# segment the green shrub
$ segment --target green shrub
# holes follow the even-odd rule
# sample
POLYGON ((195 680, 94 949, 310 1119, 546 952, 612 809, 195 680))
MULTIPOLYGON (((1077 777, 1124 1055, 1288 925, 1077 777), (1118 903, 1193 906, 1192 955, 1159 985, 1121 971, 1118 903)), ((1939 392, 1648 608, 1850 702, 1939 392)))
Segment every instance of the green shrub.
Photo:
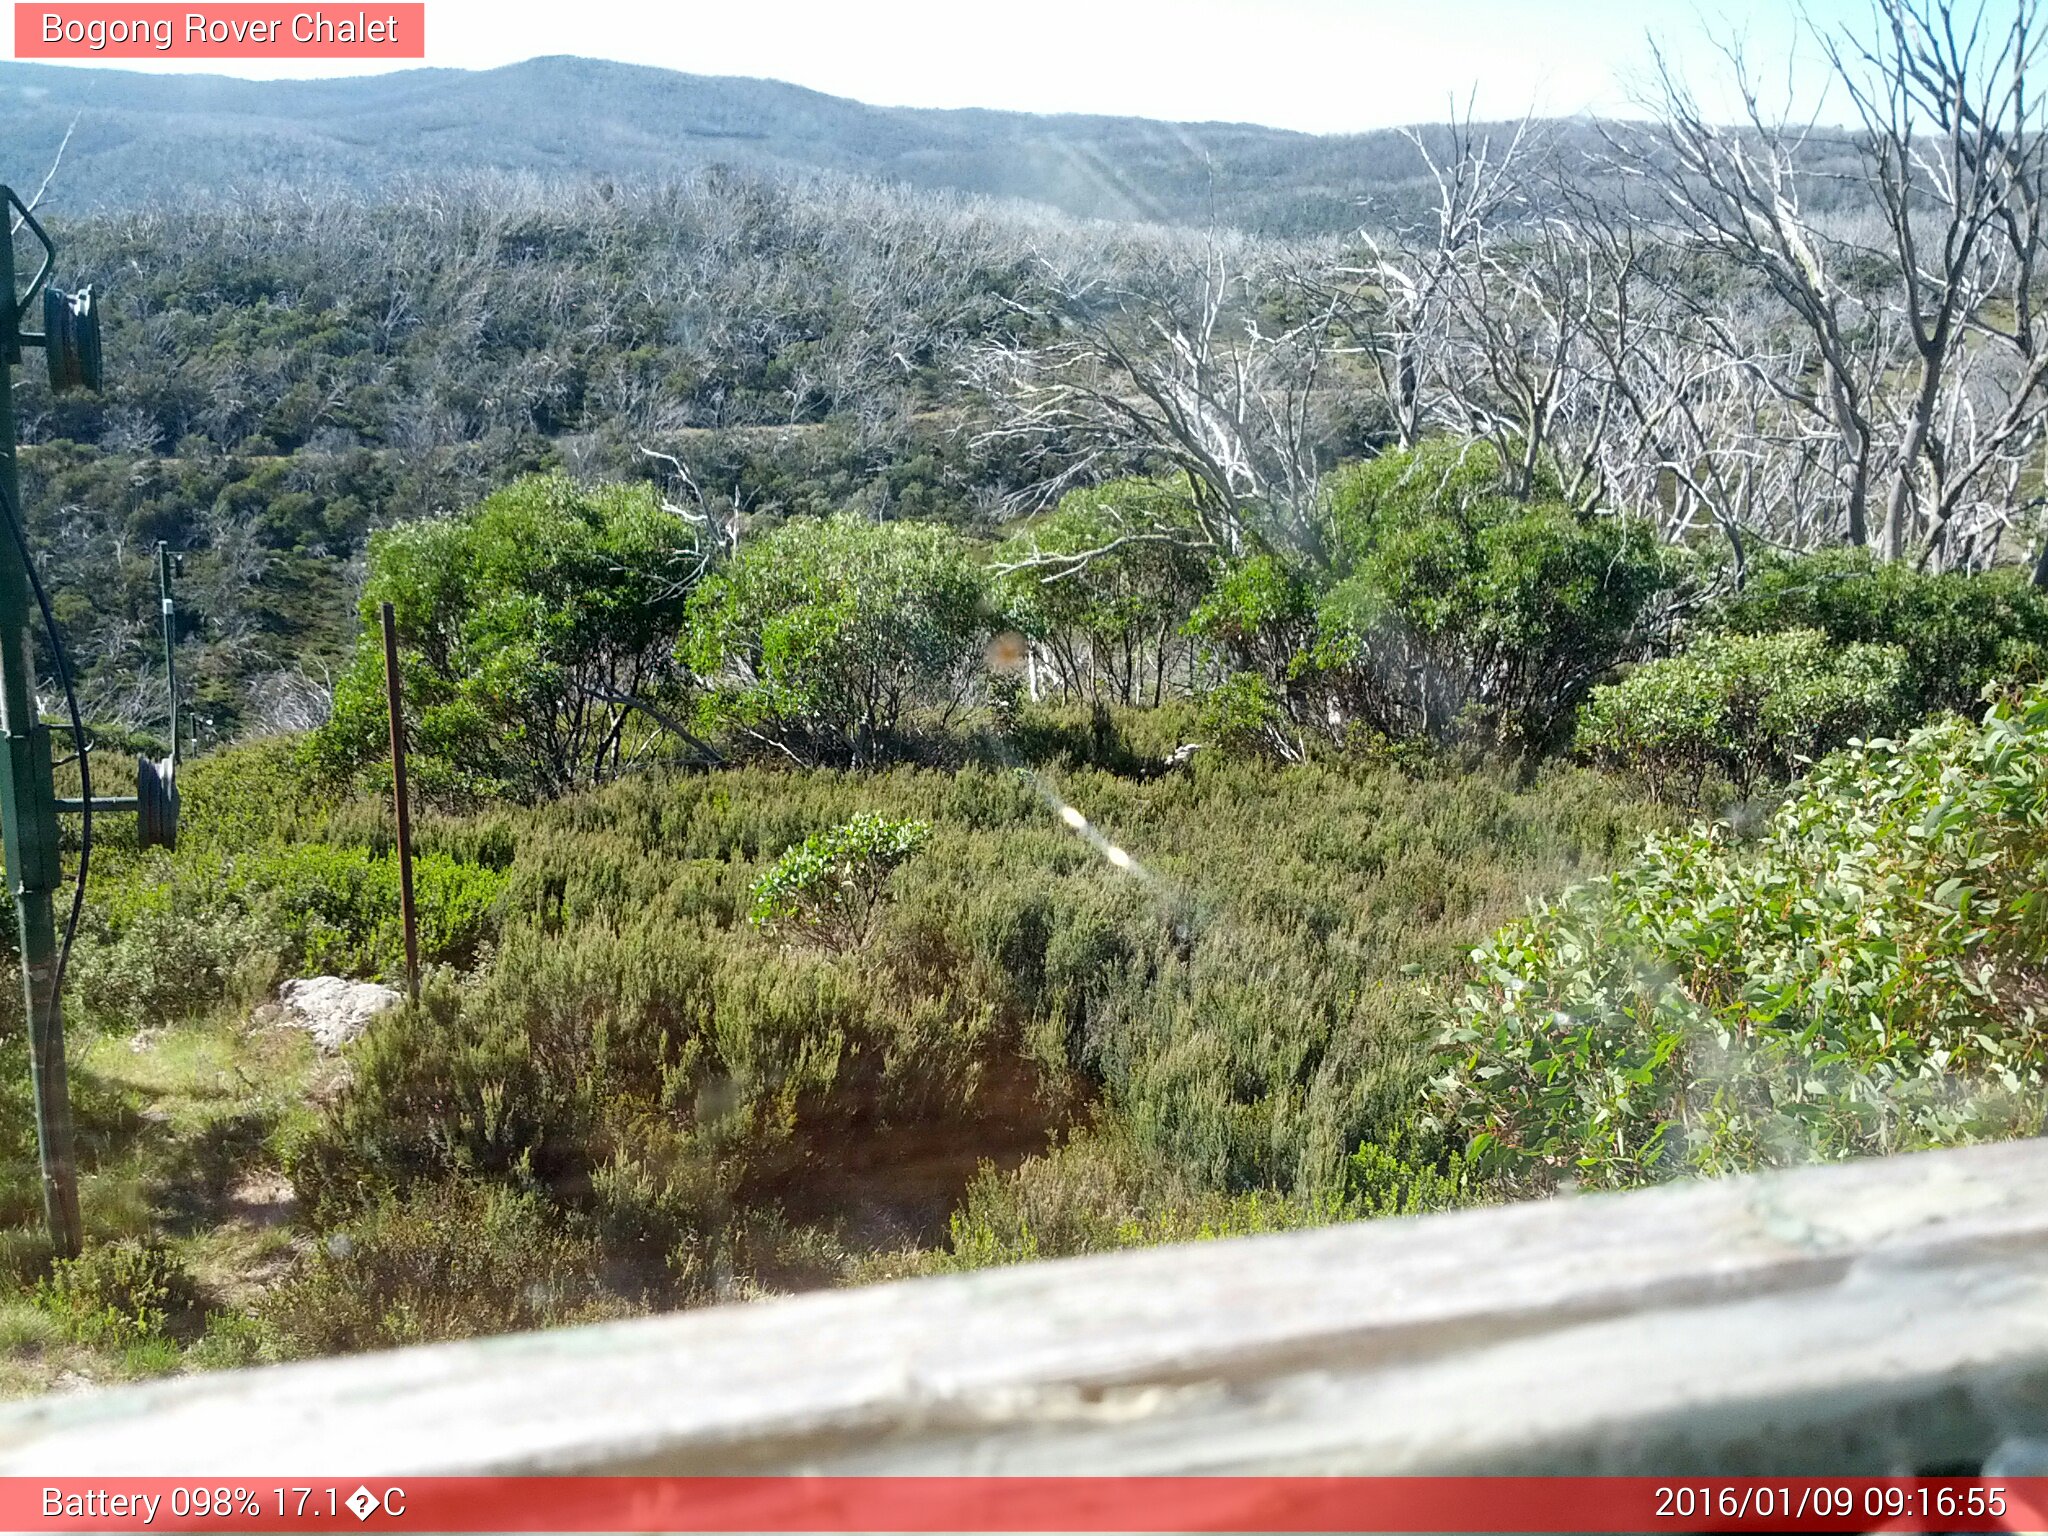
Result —
POLYGON ((959 536, 944 528, 908 523, 879 524, 846 516, 789 523, 747 546, 692 598, 682 650, 704 689, 700 713, 705 727, 803 763, 875 764, 897 751, 912 708, 927 707, 945 722, 963 701, 996 623, 982 572, 959 536))
POLYGON ((1210 563, 1201 526, 1183 484, 1133 479, 1067 493, 1053 512, 1018 530, 995 553, 1000 597, 1011 622, 1035 643, 1048 663, 1051 686, 1068 696, 1132 704, 1161 702, 1175 656, 1172 641, 1207 587, 1210 563))
POLYGON ((230 1311, 208 1313, 203 1333, 184 1354, 183 1363, 186 1369, 196 1371, 239 1369, 274 1361, 281 1352, 275 1330, 264 1319, 249 1313, 230 1311))
POLYGON ((515 933, 485 975, 464 987, 439 977, 424 989, 421 1003, 386 1018, 351 1049, 351 1081, 306 1141, 293 1149, 289 1170, 309 1218, 322 1227, 351 1219, 387 1194, 457 1174, 583 1185, 615 1150, 607 1130, 660 1132, 666 1119, 689 1106, 711 1001, 705 985, 707 957, 688 931, 664 943, 644 924, 619 936, 584 930, 561 942, 515 933))
POLYGON ((2030 1133, 2042 1123, 2048 1038, 2038 1026, 2038 980, 2048 946, 2048 688, 1991 709, 1980 727, 1950 716, 1897 743, 1876 739, 1825 759, 1750 848, 1715 826, 1655 839, 1613 877, 1578 888, 1497 934, 1475 954, 1476 978, 1452 1011, 1443 1041, 1455 1064, 1437 1080, 1435 1115, 1478 1166, 1515 1187, 1542 1187, 1569 1177, 1602 1187, 2030 1133))
MULTIPOLYGON (((242 853, 229 862, 227 885, 277 939, 286 965, 296 972, 394 976, 402 973, 404 955, 397 852, 374 854, 365 849, 312 843, 242 853)), ((431 852, 414 856, 414 884, 422 961, 467 966, 496 930, 496 904, 506 882, 503 873, 431 852)))
POLYGON ((2030 585, 2026 570, 2007 566, 1979 574, 1924 572, 1905 561, 1880 561, 1866 550, 1842 549, 1804 555, 1762 554, 1751 562, 1743 588, 1725 598, 1706 616, 1709 626, 1735 633, 1762 634, 1791 629, 1819 630, 1839 647, 1859 643, 1902 647, 1906 655, 1911 704, 1916 717, 1943 708, 1974 715, 1987 685, 2010 682, 2029 683, 2048 677, 2048 592, 2030 585))
POLYGON ((786 851, 752 887, 750 921, 759 927, 792 930, 830 950, 858 949, 868 941, 891 873, 930 839, 930 824, 864 813, 845 823, 818 833, 786 851))
POLYGON ((1299 736, 1290 727, 1281 698, 1272 684, 1258 673, 1240 672, 1203 695, 1198 725, 1205 737, 1231 756, 1266 755, 1295 761, 1303 754, 1299 736))
POLYGON ((1025 678, 1015 673, 995 673, 986 680, 987 700, 991 724, 998 737, 1007 740, 1016 736, 1023 724, 1027 698, 1025 678))
POLYGON ((485 975, 460 987, 445 981, 426 987, 420 1007, 391 1014, 351 1049, 352 1081, 293 1152, 289 1170, 308 1216, 322 1230, 345 1224, 386 1197, 453 1175, 536 1189, 589 1219, 611 1249, 655 1266, 680 1246, 717 1236, 743 1182, 771 1182, 802 1161, 803 1138, 902 1115, 958 1116, 973 1112, 974 1062, 986 1048, 987 1010, 942 997, 907 995, 890 975, 849 973, 816 956, 726 942, 700 922, 657 909, 619 927, 593 921, 554 938, 515 928, 485 975))
POLYGON ((317 836, 319 823, 334 810, 337 798, 333 785, 322 783, 309 761, 306 737, 276 736, 234 745, 182 762, 177 772, 180 801, 179 852, 181 857, 212 851, 241 850, 317 836))
MULTIPOLYGON (((199 1015, 239 990, 259 991, 281 968, 290 974, 334 973, 390 977, 402 973, 403 947, 397 854, 320 843, 266 844, 231 853, 204 846, 172 855, 154 854, 137 865, 136 876, 102 893, 74 963, 75 995, 87 1013, 114 1025, 154 1024, 199 1015)), ((472 964, 496 933, 504 873, 428 852, 415 858, 415 887, 423 961, 464 966, 472 964)))
POLYGON ((1315 591, 1309 578, 1271 555, 1257 555, 1226 567, 1186 622, 1187 633, 1207 644, 1232 670, 1232 677, 1213 692, 1216 726, 1230 732, 1237 749, 1273 753, 1290 761, 1302 756, 1304 733, 1320 731, 1329 717, 1328 680, 1320 663, 1315 591))
POLYGON ((1331 478, 1327 495, 1341 578, 1319 602, 1320 667, 1336 674, 1340 705, 1389 737, 1467 735, 1515 750, 1552 745, 1591 685, 1638 639, 1649 604, 1674 581, 1673 558, 1646 521, 1573 511, 1544 486, 1528 499, 1512 496, 1494 450, 1483 445, 1437 444, 1343 468, 1331 478))
MULTIPOLYGON (((182 831, 178 849, 141 852, 118 840, 94 855, 92 892, 66 986, 71 1000, 93 1022, 120 1029, 198 1017, 227 1000, 254 1001, 279 975, 323 972, 392 977, 402 972, 398 868, 387 800, 341 802, 303 764, 299 740, 271 738, 209 753, 181 767, 182 831)), ((414 875, 423 959, 429 962, 469 967, 481 958, 495 936, 511 843, 502 822, 456 823, 429 816, 422 820, 414 875)))
POLYGON ((1463 1158, 1415 1159, 1402 1149, 1368 1143, 1355 1150, 1331 1187, 1293 1192, 1257 1189, 1228 1193, 1200 1186, 1114 1123, 1102 1123, 1007 1173, 983 1164, 951 1220, 946 1250, 925 1256, 914 1269, 943 1272, 1133 1247, 1292 1230, 1335 1222, 1443 1211, 1473 1204, 1480 1198, 1463 1158))
POLYGON ((455 801, 544 798, 611 777, 663 747, 663 728, 635 700, 673 707, 673 639, 700 567, 700 552, 688 526, 661 508, 651 486, 580 487, 557 475, 520 480, 459 517, 402 525, 372 538, 355 659, 336 684, 333 717, 309 741, 308 758, 330 777, 347 777, 383 761, 389 742, 380 604, 393 602, 410 732, 409 767, 420 794, 455 801))
POLYGON ((1351 1215, 1377 1218, 1442 1212, 1476 1203, 1479 1198, 1478 1182, 1462 1154, 1452 1152, 1440 1164, 1435 1160, 1405 1155, 1400 1148, 1368 1143, 1360 1146, 1347 1162, 1345 1187, 1347 1211, 1351 1215))
POLYGON ((1835 642, 1817 630, 1792 630, 1760 635, 1708 635, 1680 655, 1640 665, 1619 683, 1596 688, 1580 712, 1576 748, 1600 763, 1641 773, 1657 795, 1696 801, 1707 773, 1716 770, 1744 795, 1762 778, 1790 779, 1803 763, 1860 736, 1882 734, 1909 723, 1912 712, 1907 654, 1899 647, 1835 642))
POLYGON ((190 1332, 204 1311, 197 1288, 178 1256, 159 1241, 131 1239, 88 1247, 76 1260, 58 1261, 36 1292, 37 1304, 54 1318, 68 1337, 89 1347, 122 1349, 190 1332))
POLYGON ((1226 1193, 1189 1182, 1120 1130, 1104 1126, 1005 1172, 984 1164, 950 1219, 945 1247, 898 1266, 898 1272, 952 1272, 1135 1247, 1291 1230, 1346 1218, 1342 1201, 1319 1193, 1300 1197, 1265 1189, 1226 1193))
POLYGON ((1676 579, 1675 557, 1639 519, 1578 513, 1541 486, 1532 498, 1511 494, 1495 450, 1485 444, 1434 444, 1342 467, 1326 481, 1324 558, 1292 568, 1272 555, 1258 555, 1227 572, 1188 623, 1232 668, 1264 676, 1296 730, 1344 739, 1357 725, 1384 739, 1471 740, 1519 752, 1553 745, 1587 691, 1639 638, 1652 601, 1676 579))
POLYGON ((186 886, 164 887, 161 898, 130 910, 116 933, 103 928, 79 941, 66 988, 87 1015, 115 1027, 147 1027, 201 1015, 246 983, 252 987, 270 979, 280 938, 270 923, 232 903, 213 899, 181 905, 186 886))

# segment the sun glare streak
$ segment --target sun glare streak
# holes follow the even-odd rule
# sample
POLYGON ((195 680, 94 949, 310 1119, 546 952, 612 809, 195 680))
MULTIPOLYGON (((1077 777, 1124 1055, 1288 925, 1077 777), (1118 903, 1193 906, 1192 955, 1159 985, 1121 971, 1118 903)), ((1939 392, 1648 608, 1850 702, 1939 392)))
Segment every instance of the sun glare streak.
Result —
POLYGON ((1060 821, 1098 853, 1115 869, 1150 882, 1155 878, 1133 855, 1097 830, 1082 811, 1064 800, 1036 770, 1020 768, 1035 793, 1054 811, 1060 821))

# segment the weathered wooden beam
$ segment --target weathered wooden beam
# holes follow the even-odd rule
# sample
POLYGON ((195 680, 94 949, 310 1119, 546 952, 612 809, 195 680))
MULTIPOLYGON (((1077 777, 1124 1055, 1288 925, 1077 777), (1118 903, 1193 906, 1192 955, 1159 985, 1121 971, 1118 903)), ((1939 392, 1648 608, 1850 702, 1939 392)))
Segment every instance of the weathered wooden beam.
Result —
POLYGON ((554 1472, 1612 1472, 1897 1473, 1994 1465, 2012 1473, 2048 1439, 2048 1142, 2032 1141, 1594 1197, 1046 1263, 605 1325, 47 1398, 0 1407, 0 1474, 268 1474, 554 1472))

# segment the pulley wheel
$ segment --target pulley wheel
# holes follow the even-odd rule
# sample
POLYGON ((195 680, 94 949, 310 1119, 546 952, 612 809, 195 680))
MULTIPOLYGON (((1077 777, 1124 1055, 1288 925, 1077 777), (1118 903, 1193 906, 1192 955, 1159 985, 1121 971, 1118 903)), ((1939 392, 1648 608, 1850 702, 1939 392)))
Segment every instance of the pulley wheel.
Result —
POLYGON ((176 844, 179 802, 175 781, 175 762, 170 758, 155 760, 139 756, 137 760, 138 845, 144 849, 155 847, 174 849, 176 844))
POLYGON ((45 350, 50 385, 53 393, 83 388, 98 393, 102 383, 102 353, 99 315, 89 286, 74 294, 47 286, 43 294, 45 350))

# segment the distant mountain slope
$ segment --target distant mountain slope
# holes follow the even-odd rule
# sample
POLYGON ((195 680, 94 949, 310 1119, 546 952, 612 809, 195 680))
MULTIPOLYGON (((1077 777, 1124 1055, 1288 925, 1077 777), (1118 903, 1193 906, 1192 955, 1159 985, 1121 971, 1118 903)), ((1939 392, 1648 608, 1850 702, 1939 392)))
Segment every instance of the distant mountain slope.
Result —
POLYGON ((368 189, 399 175, 482 170, 638 177, 723 163, 742 168, 843 172, 1043 203, 1076 216, 1228 224, 1275 232, 1335 231, 1356 225, 1361 198, 1412 204, 1423 169, 1412 147, 1394 132, 1322 137, 1244 124, 1173 124, 1134 118, 880 108, 773 81, 693 75, 599 60, 553 56, 485 72, 427 69, 348 79, 268 82, 0 62, 0 175, 33 187, 74 115, 78 117, 55 206, 70 211, 222 192, 284 181, 320 189, 368 189))

